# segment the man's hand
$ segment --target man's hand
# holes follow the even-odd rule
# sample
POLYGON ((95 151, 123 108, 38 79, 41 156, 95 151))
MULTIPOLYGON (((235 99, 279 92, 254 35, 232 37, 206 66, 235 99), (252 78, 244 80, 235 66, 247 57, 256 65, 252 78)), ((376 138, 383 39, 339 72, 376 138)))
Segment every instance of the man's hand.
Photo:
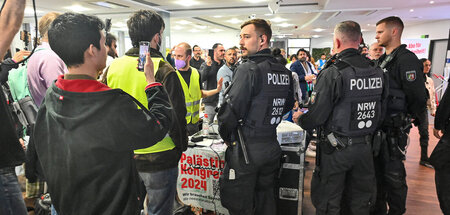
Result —
POLYGON ((309 82, 313 81, 315 77, 315 75, 307 75, 306 77, 305 75, 305 80, 309 82))
POLYGON ((442 130, 438 130, 434 128, 433 129, 433 133, 436 138, 441 139, 442 135, 443 135, 442 130))
POLYGON ((212 60, 210 56, 208 56, 206 61, 206 65, 209 66, 213 65, 212 64, 212 60))
POLYGON ((299 110, 295 112, 294 112, 292 117, 294 122, 297 124, 298 124, 298 119, 303 113, 303 112, 299 110))
POLYGON ((435 113, 431 113, 431 116, 435 117, 435 113))
POLYGON ((15 63, 22 61, 25 57, 29 56, 31 52, 30 51, 22 50, 20 51, 15 53, 12 59, 15 61, 13 62, 17 62, 15 63))
POLYGON ((150 53, 147 53, 146 56, 146 62, 144 66, 144 75, 145 73, 146 80, 149 84, 155 82, 154 71, 154 66, 150 56, 150 53))
POLYGON ((217 83, 217 88, 218 92, 220 92, 222 88, 223 78, 224 77, 220 78, 218 82, 217 83))

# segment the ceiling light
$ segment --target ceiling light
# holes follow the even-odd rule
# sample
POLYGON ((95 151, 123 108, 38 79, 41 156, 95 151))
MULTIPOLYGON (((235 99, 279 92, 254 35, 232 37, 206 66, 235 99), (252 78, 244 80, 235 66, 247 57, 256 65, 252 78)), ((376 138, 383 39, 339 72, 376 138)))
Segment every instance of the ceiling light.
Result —
POLYGON ((428 3, 433 4, 434 4, 434 1, 431 1, 428 3))
POLYGON ((129 6, 124 5, 120 4, 107 1, 99 1, 95 2, 89 2, 89 4, 91 4, 107 8, 114 9, 124 8, 128 8, 129 6))
POLYGON ((288 20, 280 17, 275 17, 277 18, 270 19, 270 21, 278 23, 281 22, 287 21, 288 20))
POLYGON ((197 25, 195 26, 199 29, 205 29, 208 27, 204 25, 197 25))
POLYGON ((184 28, 184 27, 177 25, 175 26, 173 26, 172 29, 176 30, 180 30, 184 28))
POLYGON ((413 12, 414 12, 414 9, 411 9, 408 11, 413 12))
POLYGON ((216 15, 212 17, 216 18, 222 18, 224 16, 218 15, 216 15))
POLYGON ((325 29, 320 28, 316 28, 312 30, 316 32, 321 32, 325 30, 325 29))
POLYGON ((269 13, 263 15, 267 16, 273 16, 273 14, 269 13))
POLYGON ((215 33, 224 31, 225 30, 214 28, 216 29, 211 29, 212 32, 216 32, 215 33))
POLYGON ((361 29, 361 32, 365 32, 369 30, 366 29, 361 29))
MULTIPOLYGON (((35 9, 31 8, 26 7, 24 12, 26 16, 30 16, 34 15, 34 10, 35 9)), ((36 14, 43 13, 43 11, 37 10, 36 9, 36 14)))
POLYGON ((237 24, 243 22, 243 21, 236 18, 232 18, 232 19, 225 21, 233 24, 237 24))
POLYGON ((196 32, 200 32, 200 30, 198 29, 192 28, 194 29, 190 29, 189 32, 196 33, 196 32))
POLYGON ((322 36, 319 35, 312 35, 312 38, 318 38, 322 36))
POLYGON ((71 5, 73 6, 63 7, 66 9, 70 10, 74 12, 78 12, 78 13, 90 10, 92 9, 88 8, 87 8, 80 5, 71 5))
POLYGON ((256 3, 267 2, 267 0, 243 0, 246 2, 252 3, 256 3))
POLYGON ((184 6, 189 7, 191 6, 200 4, 201 3, 195 0, 178 0, 174 3, 184 6))
POLYGON ((370 24, 367 24, 367 26, 370 26, 370 24))
POLYGON ((187 25, 192 23, 192 22, 185 20, 181 20, 177 22, 178 24, 183 25, 187 25))
POLYGON ((285 23, 281 23, 283 24, 279 24, 276 26, 284 27, 288 27, 293 26, 293 24, 285 23))

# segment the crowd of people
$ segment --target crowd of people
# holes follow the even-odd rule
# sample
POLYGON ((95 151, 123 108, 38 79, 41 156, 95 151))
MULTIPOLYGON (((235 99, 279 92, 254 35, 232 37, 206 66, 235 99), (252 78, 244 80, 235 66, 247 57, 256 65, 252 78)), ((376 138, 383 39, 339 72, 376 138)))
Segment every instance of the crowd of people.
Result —
MULTIPOLYGON (((26 215, 27 210, 14 168, 24 163, 27 182, 27 197, 41 200, 41 194, 49 193, 51 198, 50 214, 187 214, 186 206, 176 198, 179 160, 188 143, 189 137, 199 132, 202 120, 210 124, 218 122, 220 136, 227 145, 224 168, 219 179, 221 204, 232 214, 277 214, 274 189, 281 161, 281 149, 277 140, 276 127, 283 120, 291 120, 307 131, 307 144, 316 136, 316 165, 311 184, 311 198, 317 214, 404 214, 406 210, 407 183, 404 163, 410 129, 413 123, 419 128, 421 153, 420 164, 436 170, 436 189, 443 214, 450 214, 450 138, 449 134, 450 92, 446 92, 436 109, 434 84, 429 76, 431 61, 419 58, 400 43, 404 25, 399 17, 388 17, 376 22, 376 42, 367 47, 363 45, 360 25, 354 21, 345 21, 335 25, 332 54, 322 53, 316 63, 308 50, 301 49, 289 57, 284 49, 270 47, 272 31, 269 21, 252 18, 241 25, 239 47, 225 47, 220 43, 214 44, 206 57, 201 47, 183 42, 175 45, 167 57, 160 51, 165 24, 161 16, 153 10, 140 10, 131 14, 127 24, 132 46, 122 57, 117 54, 117 39, 105 29, 105 24, 96 16, 73 13, 48 13, 39 20, 40 45, 32 52, 22 51, 1 63, 0 117, 3 121, 0 126, 0 215, 26 215), (434 135, 441 140, 432 154, 428 157, 428 110, 435 119, 434 135), (145 40, 149 45, 143 71, 139 71, 140 45, 145 40), (30 55, 24 66, 18 68, 18 62, 30 55), (25 135, 31 138, 24 144, 25 135)), ((25 0, 7 0, 0 16, 0 29, 5 33, 0 40, 0 52, 3 57, 22 23, 25 0)))

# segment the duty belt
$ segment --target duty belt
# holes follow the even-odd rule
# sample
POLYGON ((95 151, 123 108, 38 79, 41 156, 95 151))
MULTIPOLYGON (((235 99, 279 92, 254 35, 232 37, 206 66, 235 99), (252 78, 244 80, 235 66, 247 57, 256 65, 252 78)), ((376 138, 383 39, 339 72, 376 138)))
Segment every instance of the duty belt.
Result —
POLYGON ((350 146, 356 144, 367 144, 371 143, 372 135, 364 135, 366 136, 350 137, 344 137, 336 136, 337 139, 342 143, 347 146, 350 146))

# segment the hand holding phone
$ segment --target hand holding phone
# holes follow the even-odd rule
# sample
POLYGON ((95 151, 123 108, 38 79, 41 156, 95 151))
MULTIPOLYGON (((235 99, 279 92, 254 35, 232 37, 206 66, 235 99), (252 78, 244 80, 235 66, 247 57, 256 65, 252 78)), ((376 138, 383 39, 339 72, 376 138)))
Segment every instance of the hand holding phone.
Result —
POLYGON ((154 71, 154 65, 152 59, 151 61, 150 53, 147 53, 145 59, 144 72, 146 79, 146 80, 149 84, 155 82, 154 71))
POLYGON ((146 63, 146 56, 149 51, 149 47, 150 43, 147 41, 141 41, 139 44, 139 52, 138 67, 137 67, 139 71, 144 71, 144 67, 146 63))

